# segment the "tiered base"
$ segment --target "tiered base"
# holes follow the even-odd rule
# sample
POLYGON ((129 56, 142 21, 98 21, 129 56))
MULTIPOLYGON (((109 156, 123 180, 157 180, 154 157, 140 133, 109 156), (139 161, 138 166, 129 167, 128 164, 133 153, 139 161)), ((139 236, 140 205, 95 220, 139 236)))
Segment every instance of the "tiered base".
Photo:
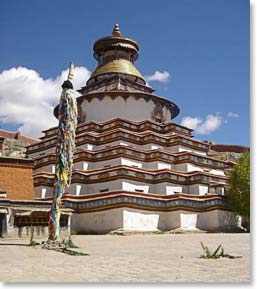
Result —
POLYGON ((212 231, 220 231, 238 227, 238 218, 230 212, 218 209, 206 212, 189 212, 182 210, 171 211, 167 212, 149 211, 125 207, 121 208, 118 208, 95 212, 82 213, 72 214, 71 225, 72 229, 79 233, 107 233, 115 230, 147 232, 160 231, 168 231, 181 228, 182 230, 189 231, 197 230, 212 231))

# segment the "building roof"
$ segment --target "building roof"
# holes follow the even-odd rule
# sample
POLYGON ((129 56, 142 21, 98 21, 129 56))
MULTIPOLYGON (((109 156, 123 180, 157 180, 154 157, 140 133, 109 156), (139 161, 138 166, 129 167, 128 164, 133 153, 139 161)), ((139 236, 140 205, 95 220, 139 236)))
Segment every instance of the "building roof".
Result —
POLYGON ((142 79, 144 79, 140 72, 137 69, 130 61, 123 59, 116 59, 109 62, 102 64, 104 65, 99 65, 96 69, 92 74, 90 78, 93 78, 97 76, 97 75, 115 73, 120 73, 137 76, 138 77, 142 79))
POLYGON ((21 133, 19 132, 14 132, 1 129, 0 130, 0 137, 12 139, 15 139, 28 144, 32 144, 38 142, 38 140, 30 137, 21 135, 21 133))
POLYGON ((0 165, 4 165, 21 166, 31 168, 33 167, 33 160, 29 159, 21 158, 8 157, 0 156, 0 165))
POLYGON ((218 152, 227 152, 242 153, 248 149, 249 149, 249 147, 238 145, 219 144, 214 144, 216 145, 211 145, 210 149, 215 151, 218 152))
POLYGON ((92 79, 99 75, 110 74, 112 73, 117 74, 126 74, 135 76, 141 79, 144 84, 146 83, 143 77, 134 65, 134 61, 138 58, 138 53, 139 47, 136 41, 132 39, 123 36, 120 31, 118 23, 116 24, 113 30, 112 35, 98 39, 95 43, 93 48, 94 52, 94 56, 97 61, 98 59, 98 66, 92 74, 90 78, 87 82, 88 85, 92 79))

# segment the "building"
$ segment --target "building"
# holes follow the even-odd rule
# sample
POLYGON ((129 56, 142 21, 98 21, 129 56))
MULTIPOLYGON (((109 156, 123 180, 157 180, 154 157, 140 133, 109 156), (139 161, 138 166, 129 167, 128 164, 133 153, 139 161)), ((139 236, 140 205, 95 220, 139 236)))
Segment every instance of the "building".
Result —
POLYGON ((216 158, 222 160, 231 161, 229 162, 235 163, 243 153, 247 150, 249 150, 249 147, 242 146, 238 145, 234 145, 218 144, 210 143, 210 149, 208 154, 215 157, 216 158))
POLYGON ((0 129, 0 156, 11 157, 24 158, 26 154, 26 146, 38 142, 38 139, 34 139, 26 136, 22 136, 20 132, 13 132, 0 129))
MULTIPOLYGON (((172 121, 180 112, 176 104, 155 94, 153 89, 147 85, 145 80, 134 64, 138 57, 139 46, 135 40, 122 36, 118 25, 115 25, 112 35, 96 41, 93 48, 98 65, 85 86, 80 89, 81 96, 77 98, 79 113, 72 183, 63 196, 63 202, 65 206, 74 210, 71 221, 72 228, 79 232, 95 232, 102 233, 118 230, 146 231, 184 229, 220 230, 236 225, 236 217, 225 209, 226 199, 223 192, 227 181, 226 171, 231 164, 208 155, 210 144, 196 139, 192 136, 192 130, 177 124, 172 121)), ((50 201, 53 193, 55 166, 55 153, 57 126, 44 131, 44 135, 38 143, 27 146, 27 156, 34 160, 33 176, 36 201, 50 201)), ((58 118, 58 105, 53 112, 58 118)))
MULTIPOLYGON (((36 236, 48 236, 48 229, 49 213, 51 206, 51 201, 47 202, 43 201, 35 201, 33 178, 33 161, 28 159, 24 158, 27 144, 32 144, 38 141, 22 135, 18 132, 12 132, 0 130, 0 214, 0 237, 28 237, 33 230, 36 236)), ((63 229, 69 229, 70 216, 72 211, 71 209, 63 209, 64 213, 61 222, 63 229)))

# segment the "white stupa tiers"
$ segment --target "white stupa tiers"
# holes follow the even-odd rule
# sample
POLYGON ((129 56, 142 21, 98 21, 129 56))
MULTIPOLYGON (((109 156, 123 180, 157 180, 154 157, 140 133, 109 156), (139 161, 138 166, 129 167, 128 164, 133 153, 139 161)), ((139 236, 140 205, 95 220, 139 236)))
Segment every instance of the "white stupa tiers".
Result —
MULTIPOLYGON (((158 230, 189 229, 216 230, 235 225, 236 219, 225 207, 224 189, 227 179, 225 172, 230 163, 208 156, 209 144, 195 139, 192 135, 192 130, 170 121, 179 114, 179 109, 175 103, 154 94, 154 90, 146 85, 146 81, 134 65, 138 55, 139 45, 133 40, 122 36, 119 28, 116 24, 111 36, 99 39, 94 43, 94 56, 99 64, 84 87, 79 90, 81 96, 77 99, 79 112, 76 145, 72 183, 63 197, 64 206, 74 209, 71 221, 72 230, 103 233, 115 230, 150 231, 158 230)), ((34 159, 34 182, 36 199, 49 200, 53 193, 56 136, 57 126, 44 131, 45 135, 40 142, 29 146, 27 150, 28 156, 34 159)), ((58 106, 54 113, 58 118, 58 106)))

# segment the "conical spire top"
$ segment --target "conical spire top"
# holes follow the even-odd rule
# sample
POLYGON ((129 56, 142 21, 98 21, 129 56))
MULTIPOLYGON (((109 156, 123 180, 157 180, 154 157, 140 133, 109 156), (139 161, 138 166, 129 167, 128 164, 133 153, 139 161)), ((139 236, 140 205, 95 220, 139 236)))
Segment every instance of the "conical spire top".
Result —
POLYGON ((119 25, 117 24, 115 24, 112 34, 113 37, 122 37, 119 27, 119 25))
POLYGON ((136 41, 133 40, 122 35, 118 24, 115 24, 113 31, 111 36, 106 37, 98 39, 95 43, 93 48, 94 52, 94 58, 98 61, 98 65, 94 72, 92 73, 88 83, 94 78, 100 75, 112 74, 123 74, 132 75, 136 77, 142 81, 142 83, 146 83, 143 77, 133 64, 137 60, 139 47, 136 41))

